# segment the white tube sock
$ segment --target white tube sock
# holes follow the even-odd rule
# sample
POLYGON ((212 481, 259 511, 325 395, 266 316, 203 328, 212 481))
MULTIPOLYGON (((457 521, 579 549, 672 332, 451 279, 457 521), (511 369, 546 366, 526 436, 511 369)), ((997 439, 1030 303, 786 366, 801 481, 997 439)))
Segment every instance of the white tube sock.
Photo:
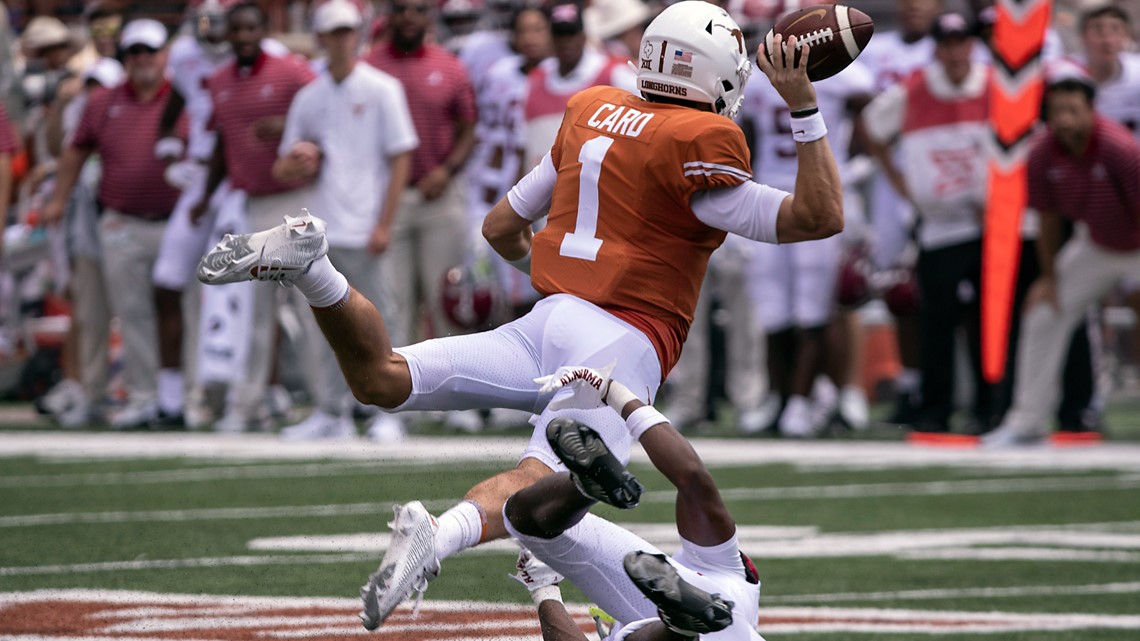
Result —
POLYGON ((438 527, 435 542, 437 559, 441 561, 458 552, 475 546, 480 543, 484 529, 485 517, 482 509, 474 501, 464 500, 437 518, 438 527))
POLYGON ((164 414, 175 415, 182 413, 184 401, 183 377, 182 372, 179 368, 164 368, 159 371, 158 382, 158 399, 159 407, 164 414))
POLYGON ((349 285, 346 277, 337 270, 326 255, 314 262, 307 273, 297 278, 294 284, 306 299, 310 306, 317 308, 330 307, 341 301, 347 294, 349 290, 349 285))

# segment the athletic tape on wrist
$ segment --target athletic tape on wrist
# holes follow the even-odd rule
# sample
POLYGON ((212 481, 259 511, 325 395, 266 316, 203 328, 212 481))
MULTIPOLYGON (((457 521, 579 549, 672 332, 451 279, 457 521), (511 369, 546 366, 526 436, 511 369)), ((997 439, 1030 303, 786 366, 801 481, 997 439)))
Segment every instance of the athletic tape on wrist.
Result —
POLYGON ((639 408, 630 414, 626 421, 626 425, 634 440, 639 440, 644 433, 655 425, 668 422, 667 418, 653 406, 646 405, 639 408))
POLYGON ((626 404, 633 400, 639 400, 635 394, 619 382, 611 380, 607 390, 605 400, 608 405, 620 414, 624 408, 626 404))
POLYGON ((817 112, 808 116, 800 118, 792 118, 791 122, 793 134, 793 139, 798 143, 807 143, 816 141, 824 138, 827 134, 827 128, 821 113, 817 112))
POLYGON ((531 253, 529 249, 526 254, 521 258, 515 260, 507 261, 512 267, 529 276, 531 267, 531 253))
POLYGON ((539 606, 543 601, 552 600, 562 603, 562 596, 558 585, 551 585, 538 588, 530 592, 534 605, 539 606))

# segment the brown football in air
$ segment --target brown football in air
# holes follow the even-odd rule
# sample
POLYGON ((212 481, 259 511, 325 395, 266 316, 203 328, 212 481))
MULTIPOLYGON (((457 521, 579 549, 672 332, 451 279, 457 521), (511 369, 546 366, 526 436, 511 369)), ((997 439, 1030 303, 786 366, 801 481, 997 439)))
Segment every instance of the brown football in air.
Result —
POLYGON ((793 34, 799 43, 806 44, 811 48, 808 71, 809 78, 814 82, 837 74, 853 62, 869 43, 874 31, 873 21, 868 15, 858 9, 838 4, 820 4, 802 8, 782 16, 767 35, 762 48, 771 61, 770 51, 774 48, 774 34, 782 34, 785 44, 793 34))

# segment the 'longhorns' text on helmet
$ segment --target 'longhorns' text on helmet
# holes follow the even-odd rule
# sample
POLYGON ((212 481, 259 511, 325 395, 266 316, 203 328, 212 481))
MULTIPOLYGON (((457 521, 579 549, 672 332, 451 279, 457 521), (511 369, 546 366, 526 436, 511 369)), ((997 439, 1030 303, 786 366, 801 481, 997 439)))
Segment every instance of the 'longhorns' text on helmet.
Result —
POLYGON ((742 103, 744 88, 752 69, 743 34, 735 21, 720 7, 701 0, 684 0, 666 8, 647 27, 641 42, 638 70, 638 87, 645 98, 653 95, 710 104, 716 113, 733 118, 742 103))

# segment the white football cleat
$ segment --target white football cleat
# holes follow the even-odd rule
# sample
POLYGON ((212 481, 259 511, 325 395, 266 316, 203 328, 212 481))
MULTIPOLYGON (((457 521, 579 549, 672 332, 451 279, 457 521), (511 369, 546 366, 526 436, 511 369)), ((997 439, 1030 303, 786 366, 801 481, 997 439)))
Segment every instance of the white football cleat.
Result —
POLYGON ((285 223, 267 230, 250 234, 228 234, 200 260, 197 272, 198 279, 205 284, 221 284, 252 280, 275 281, 290 284, 311 267, 312 263, 326 254, 328 250, 324 221, 309 214, 307 210, 303 209, 300 216, 284 216, 285 223))
POLYGON ((419 592, 418 604, 427 588, 427 583, 439 575, 440 565, 435 552, 435 533, 437 526, 435 520, 419 501, 413 501, 402 506, 394 506, 395 518, 390 525, 392 532, 389 547, 376 572, 372 574, 360 591, 363 602, 363 610, 360 614, 363 625, 367 630, 375 630, 414 591, 419 592))
POLYGON ((335 440, 355 439, 357 435, 356 425, 348 416, 334 415, 317 409, 306 419, 296 424, 283 428, 278 436, 283 440, 288 441, 335 440))

